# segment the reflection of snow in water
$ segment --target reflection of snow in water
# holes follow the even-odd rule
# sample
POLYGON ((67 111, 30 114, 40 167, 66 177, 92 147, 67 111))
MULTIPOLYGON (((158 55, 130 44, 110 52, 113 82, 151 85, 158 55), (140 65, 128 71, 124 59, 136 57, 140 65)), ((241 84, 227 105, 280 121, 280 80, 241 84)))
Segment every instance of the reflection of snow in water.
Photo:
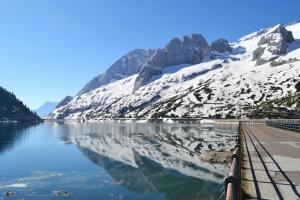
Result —
POLYGON ((146 157, 157 163, 161 164, 165 168, 173 169, 185 175, 215 182, 221 183, 228 169, 227 166, 220 164, 213 164, 199 160, 199 155, 209 149, 220 150, 228 150, 234 146, 234 138, 233 130, 216 130, 203 128, 198 124, 193 125, 175 124, 156 124, 148 123, 144 124, 124 123, 110 123, 108 124, 102 123, 98 125, 95 123, 89 124, 67 123, 62 132, 66 134, 62 136, 64 141, 74 141, 78 147, 88 149, 95 153, 123 163, 139 169, 135 154, 146 157), (196 152, 194 149, 198 147, 196 152))
MULTIPOLYGON (((107 199, 120 195, 127 199, 188 199, 185 197, 194 197, 192 199, 216 199, 220 188, 223 184, 223 171, 227 171, 223 165, 213 165, 199 160, 199 156, 206 147, 196 152, 194 146, 200 142, 209 143, 212 139, 220 141, 232 137, 232 130, 226 130, 222 129, 223 133, 219 130, 205 129, 196 125, 168 124, 143 124, 121 123, 117 125, 113 123, 105 124, 73 124, 45 123, 38 126, 38 131, 42 134, 32 134, 28 144, 32 144, 31 140, 42 139, 48 141, 50 136, 51 146, 46 143, 39 143, 40 147, 47 149, 46 153, 42 150, 38 155, 46 156, 42 163, 49 162, 49 166, 34 165, 27 167, 14 175, 0 176, 0 195, 8 191, 14 192, 12 199, 53 199, 57 191, 68 192, 72 193, 72 199, 96 199, 100 196, 107 199), (39 168, 51 171, 33 171, 39 168), (61 142, 57 141, 57 137, 61 138, 61 142), (67 159, 65 163, 60 163, 67 159)), ((23 156, 33 162, 42 162, 31 152, 27 150, 23 156)), ((21 159, 15 157, 15 163, 22 163, 21 159)), ((40 149, 33 145, 33 149, 40 149)))
POLYGON ((0 188, 23 188, 27 187, 27 184, 25 183, 11 183, 13 184, 3 185, 5 186, 0 186, 0 188))
POLYGON ((63 174, 61 173, 45 171, 34 171, 31 176, 25 177, 20 178, 16 180, 8 182, 0 183, 0 188, 25 188, 32 184, 40 184, 41 182, 50 178, 53 177, 63 176, 63 174))
POLYGON ((21 181, 39 181, 45 179, 52 178, 50 177, 64 176, 62 175, 64 174, 55 172, 43 171, 34 171, 33 173, 32 171, 32 176, 26 177, 19 179, 21 181))

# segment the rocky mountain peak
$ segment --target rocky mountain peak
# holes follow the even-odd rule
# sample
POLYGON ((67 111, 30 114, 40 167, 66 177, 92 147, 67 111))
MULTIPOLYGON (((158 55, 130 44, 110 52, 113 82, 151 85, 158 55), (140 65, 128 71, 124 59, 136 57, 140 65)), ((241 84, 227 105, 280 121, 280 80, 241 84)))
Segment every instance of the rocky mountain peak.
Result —
POLYGON ((213 42, 212 43, 210 46, 211 51, 216 51, 214 52, 222 53, 227 52, 225 51, 231 52, 232 50, 231 46, 230 46, 228 41, 226 39, 220 38, 222 39, 219 39, 213 42))
POLYGON ((87 83, 80 91, 77 95, 80 95, 91 91, 99 87, 110 83, 114 81, 122 79, 137 73, 141 70, 141 68, 146 62, 156 51, 155 49, 134 49, 123 56, 114 63, 106 70, 104 74, 101 74, 97 76, 87 83))
POLYGON ((290 43, 294 42, 294 38, 292 32, 287 30, 283 25, 276 25, 276 26, 268 30, 261 38, 258 43, 258 47, 253 53, 253 60, 256 60, 256 65, 260 65, 276 59, 278 56, 286 54, 290 43))
POLYGON ((184 64, 197 64, 201 62, 204 58, 210 54, 210 48, 207 42, 204 37, 200 34, 185 35, 182 39, 177 38, 173 38, 163 49, 158 49, 156 52, 148 61, 143 67, 136 80, 134 90, 135 90, 144 85, 151 80, 153 76, 159 75, 164 68, 171 66, 179 65, 184 64))
POLYGON ((282 40, 288 43, 290 43, 294 41, 294 38, 292 32, 287 30, 282 24, 279 24, 272 28, 268 31, 266 33, 260 40, 258 44, 258 45, 262 45, 267 43, 278 42, 280 42, 277 40, 282 40))
POLYGON ((55 109, 59 108, 68 104, 73 98, 72 96, 68 96, 64 97, 56 106, 55 109))
POLYGON ((162 49, 159 49, 154 55, 146 64, 156 67, 165 67, 177 65, 182 64, 196 64, 200 62, 210 53, 209 46, 207 42, 202 35, 198 34, 190 34, 192 35, 187 35, 182 38, 184 39, 174 38, 162 49))

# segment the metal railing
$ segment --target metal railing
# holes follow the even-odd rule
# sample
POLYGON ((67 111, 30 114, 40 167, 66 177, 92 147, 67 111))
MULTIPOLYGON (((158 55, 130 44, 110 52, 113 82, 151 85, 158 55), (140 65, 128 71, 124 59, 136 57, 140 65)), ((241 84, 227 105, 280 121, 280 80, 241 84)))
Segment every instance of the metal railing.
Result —
POLYGON ((242 122, 244 124, 267 124, 265 123, 269 120, 265 119, 249 119, 247 120, 240 120, 240 122, 242 122))
POLYGON ((224 181, 225 187, 225 199, 228 200, 236 200, 240 199, 240 185, 241 179, 240 181, 241 167, 240 148, 240 135, 242 130, 241 127, 241 121, 239 124, 239 129, 235 142, 236 142, 235 149, 231 157, 231 166, 229 174, 225 179, 224 181))
POLYGON ((267 120, 266 124, 269 126, 275 127, 278 128, 285 129, 297 132, 300 132, 300 120, 294 119, 269 119, 271 120, 267 120))
POLYGON ((278 128, 290 130, 298 132, 300 132, 300 120, 298 119, 257 119, 253 120, 241 120, 239 123, 239 129, 235 142, 236 142, 235 149, 231 157, 231 165, 229 174, 225 179, 224 183, 225 189, 225 199, 228 200, 238 200, 240 199, 241 189, 241 161, 240 154, 240 137, 243 132, 242 126, 242 122, 244 124, 264 124, 278 128))

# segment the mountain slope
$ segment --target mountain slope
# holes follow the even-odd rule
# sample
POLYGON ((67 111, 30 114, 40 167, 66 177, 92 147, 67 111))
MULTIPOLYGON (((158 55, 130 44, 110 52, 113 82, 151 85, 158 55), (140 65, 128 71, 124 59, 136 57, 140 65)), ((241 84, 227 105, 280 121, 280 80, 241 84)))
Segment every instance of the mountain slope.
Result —
POLYGON ((67 105, 73 98, 72 96, 68 96, 64 97, 56 106, 55 109, 56 109, 63 106, 67 105))
MULTIPOLYGON (((266 101, 283 97, 290 93, 294 94, 300 79, 300 22, 286 27, 279 25, 252 33, 243 37, 239 41, 230 44, 230 48, 225 46, 225 51, 220 52, 215 50, 210 51, 211 56, 194 65, 184 63, 174 66, 165 68, 145 84, 135 90, 135 83, 140 74, 136 74, 120 80, 100 87, 88 93, 77 96, 67 105, 55 110, 50 117, 55 119, 59 118, 70 119, 91 119, 117 117, 135 117, 139 118, 160 117, 197 117, 222 116, 233 117, 242 114, 250 114, 256 106, 266 101)), ((290 105, 292 109, 297 109, 296 104, 290 105)))
POLYGON ((158 49, 154 55, 142 66, 142 68, 137 77, 134 84, 134 91, 150 82, 155 77, 163 74, 163 70, 168 67, 183 64, 188 64, 190 65, 199 63, 207 57, 210 53, 209 45, 202 35, 198 34, 185 35, 182 39, 177 38, 173 38, 163 49, 158 49))
POLYGON ((0 88, 0 120, 8 120, 27 121, 39 121, 40 119, 35 113, 31 112, 29 108, 27 107, 18 99, 16 97, 13 93, 9 92, 5 89, 1 87, 0 88))
POLYGON ((43 117, 47 116, 50 113, 55 109, 58 103, 56 102, 47 102, 38 107, 35 111, 36 112, 38 116, 43 117))
POLYGON ((137 73, 139 72, 143 64, 155 53, 155 49, 134 49, 134 50, 130 52, 123 56, 107 69, 104 74, 101 74, 94 78, 82 88, 78 94, 79 95, 86 93, 106 84, 108 84, 117 80, 119 80, 137 73))

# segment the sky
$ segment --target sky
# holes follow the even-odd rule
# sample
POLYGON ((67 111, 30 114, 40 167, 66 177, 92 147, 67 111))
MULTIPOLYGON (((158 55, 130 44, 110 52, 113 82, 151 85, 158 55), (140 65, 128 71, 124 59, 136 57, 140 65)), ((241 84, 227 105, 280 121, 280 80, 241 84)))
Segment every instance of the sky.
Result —
POLYGON ((104 72, 113 62, 134 48, 162 48, 171 38, 193 33, 201 33, 210 42, 219 38, 225 38, 231 41, 235 41, 242 36, 262 28, 272 26, 279 23, 288 23, 300 19, 300 0, 253 0, 249 1, 239 0, 25 0, 0 0, 0 85, 11 91, 28 106, 33 109, 47 101, 59 101, 67 95, 74 95, 90 80, 97 75, 104 72))

